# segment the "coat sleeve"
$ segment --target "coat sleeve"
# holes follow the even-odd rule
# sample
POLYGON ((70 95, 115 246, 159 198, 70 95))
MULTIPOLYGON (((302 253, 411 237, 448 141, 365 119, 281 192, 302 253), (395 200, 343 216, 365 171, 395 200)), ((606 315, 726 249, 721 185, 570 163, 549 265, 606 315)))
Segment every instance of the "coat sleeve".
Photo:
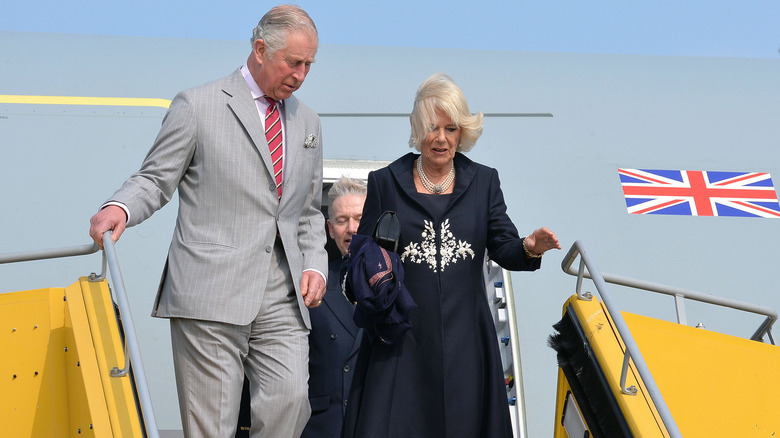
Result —
POLYGON ((381 194, 384 191, 379 189, 381 183, 376 171, 371 171, 368 176, 367 187, 367 194, 358 230, 358 234, 371 236, 376 222, 384 211, 383 206, 383 200, 381 194))
POLYGON ((517 271, 529 271, 538 269, 541 263, 540 258, 526 259, 523 244, 524 238, 520 238, 517 229, 509 217, 500 184, 498 173, 495 169, 491 169, 488 199, 488 225, 487 248, 489 257, 505 269, 517 271))

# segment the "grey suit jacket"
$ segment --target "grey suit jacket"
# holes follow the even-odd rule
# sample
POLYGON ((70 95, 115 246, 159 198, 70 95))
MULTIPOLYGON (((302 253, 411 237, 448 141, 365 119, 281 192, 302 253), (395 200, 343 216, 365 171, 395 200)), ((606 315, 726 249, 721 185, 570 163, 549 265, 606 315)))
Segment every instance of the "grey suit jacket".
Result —
POLYGON ((180 93, 174 99, 163 121, 161 129, 140 170, 129 178, 109 200, 125 203, 130 210, 129 227, 141 223, 169 201, 178 187, 179 211, 175 229, 152 315, 159 317, 181 317, 224 322, 243 325, 253 320, 260 309, 269 270, 273 247, 278 230, 290 268, 304 322, 310 328, 309 316, 300 293, 300 281, 303 269, 314 269, 327 273, 327 255, 325 249, 324 219, 321 213, 322 157, 321 125, 317 114, 293 97, 285 100, 284 106, 286 151, 282 197, 278 202, 274 184, 271 159, 258 111, 246 83, 239 70, 227 77, 180 93), (314 142, 304 139, 314 136, 314 142))

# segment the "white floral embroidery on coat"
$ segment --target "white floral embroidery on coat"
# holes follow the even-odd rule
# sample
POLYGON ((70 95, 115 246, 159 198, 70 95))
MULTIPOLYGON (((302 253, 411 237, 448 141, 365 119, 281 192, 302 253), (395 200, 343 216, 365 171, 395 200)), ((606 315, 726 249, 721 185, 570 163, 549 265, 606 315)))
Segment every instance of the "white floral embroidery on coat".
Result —
POLYGON ((425 226, 422 235, 423 240, 421 243, 413 242, 409 243, 405 248, 400 258, 403 263, 408 256, 410 262, 419 263, 426 262, 432 271, 438 273, 436 257, 437 253, 441 253, 441 271, 444 271, 447 266, 455 263, 459 259, 466 259, 468 255, 473 259, 475 255, 471 248, 471 244, 462 240, 457 240, 449 229, 449 219, 446 219, 441 225, 440 234, 441 244, 441 248, 437 250, 436 245, 435 232, 432 221, 424 221, 425 226))

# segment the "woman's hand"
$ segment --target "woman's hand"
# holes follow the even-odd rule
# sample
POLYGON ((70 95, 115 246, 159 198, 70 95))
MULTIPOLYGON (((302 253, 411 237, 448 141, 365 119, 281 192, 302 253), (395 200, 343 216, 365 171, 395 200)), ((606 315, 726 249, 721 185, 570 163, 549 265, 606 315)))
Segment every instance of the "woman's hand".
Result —
POLYGON ((536 230, 525 238, 524 245, 527 252, 536 257, 540 256, 550 249, 562 249, 554 232, 545 227, 543 227, 536 230))

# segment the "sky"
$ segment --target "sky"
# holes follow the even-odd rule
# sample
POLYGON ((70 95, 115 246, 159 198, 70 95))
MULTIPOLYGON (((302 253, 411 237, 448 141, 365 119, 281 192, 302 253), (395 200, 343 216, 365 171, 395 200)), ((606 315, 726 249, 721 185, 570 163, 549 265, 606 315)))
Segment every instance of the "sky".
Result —
MULTIPOLYGON (((505 0, 455 1, 395 0, 391 1, 351 0, 301 0, 296 3, 308 11, 318 26, 321 44, 326 44, 555 52, 757 58, 780 59, 780 0, 505 0)), ((248 40, 252 29, 264 12, 277 3, 264 1, 146 0, 123 1, 95 0, 1 0, 0 31, 18 31, 235 40, 248 40)))

